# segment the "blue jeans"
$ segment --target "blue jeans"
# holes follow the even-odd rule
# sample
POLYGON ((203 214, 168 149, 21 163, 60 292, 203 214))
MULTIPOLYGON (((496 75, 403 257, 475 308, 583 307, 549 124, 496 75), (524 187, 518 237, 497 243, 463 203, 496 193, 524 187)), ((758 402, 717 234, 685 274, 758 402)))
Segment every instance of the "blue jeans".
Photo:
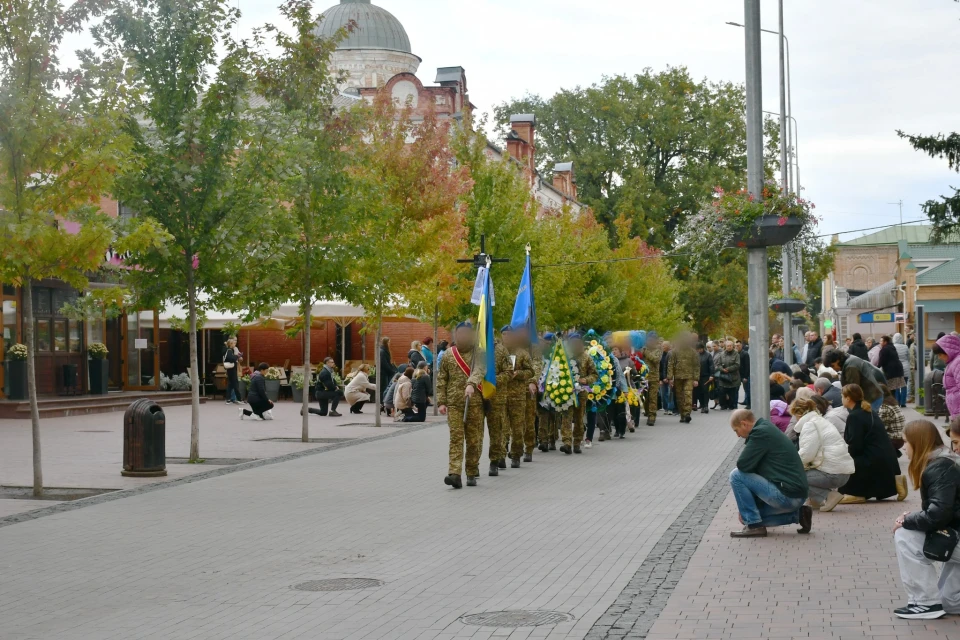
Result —
POLYGON ((744 400, 744 406, 749 409, 751 405, 751 393, 749 380, 745 379, 743 382, 743 386, 745 395, 744 400))
POLYGON ((740 472, 737 468, 730 473, 730 482, 741 518, 746 525, 771 527, 799 523, 799 511, 805 500, 804 498, 790 498, 784 495, 778 487, 758 474, 740 472))
POLYGON ((908 387, 905 386, 895 390, 894 395, 898 402, 901 407, 906 407, 908 387))
POLYGON ((672 412, 676 411, 673 388, 668 385, 661 384, 659 390, 661 406, 665 411, 672 412))
POLYGON ((877 415, 878 411, 881 406, 883 401, 883 397, 882 396, 874 401, 870 402, 871 407, 873 415, 877 415))

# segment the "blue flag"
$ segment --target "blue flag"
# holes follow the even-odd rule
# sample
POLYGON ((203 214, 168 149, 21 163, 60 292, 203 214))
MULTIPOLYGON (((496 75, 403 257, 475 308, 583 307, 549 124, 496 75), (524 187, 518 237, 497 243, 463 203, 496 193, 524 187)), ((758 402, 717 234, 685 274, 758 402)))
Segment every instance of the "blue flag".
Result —
POLYGON ((511 326, 516 329, 525 326, 530 332, 531 343, 537 344, 536 315, 532 281, 530 255, 526 256, 526 263, 518 292, 511 322, 511 326))

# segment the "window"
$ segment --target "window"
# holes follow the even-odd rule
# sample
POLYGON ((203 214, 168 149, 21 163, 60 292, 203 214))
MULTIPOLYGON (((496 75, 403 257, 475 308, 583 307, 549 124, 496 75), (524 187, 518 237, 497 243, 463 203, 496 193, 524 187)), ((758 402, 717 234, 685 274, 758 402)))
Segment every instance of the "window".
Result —
POLYGON ((82 344, 81 336, 80 323, 76 321, 70 320, 68 326, 68 348, 70 353, 80 353, 82 344))
POLYGON ((54 337, 53 341, 54 351, 61 352, 67 351, 67 320, 58 320, 53 322, 54 332, 54 337))
POLYGON ((33 290, 34 306, 34 313, 36 316, 47 315, 52 315, 53 311, 51 297, 51 292, 50 288, 36 287, 33 290))
POLYGON ((135 218, 137 214, 134 210, 124 203, 118 203, 118 217, 121 219, 126 220, 135 218))
POLYGON ((37 320, 36 323, 35 348, 37 352, 47 352, 51 351, 51 321, 46 319, 42 320, 37 320))

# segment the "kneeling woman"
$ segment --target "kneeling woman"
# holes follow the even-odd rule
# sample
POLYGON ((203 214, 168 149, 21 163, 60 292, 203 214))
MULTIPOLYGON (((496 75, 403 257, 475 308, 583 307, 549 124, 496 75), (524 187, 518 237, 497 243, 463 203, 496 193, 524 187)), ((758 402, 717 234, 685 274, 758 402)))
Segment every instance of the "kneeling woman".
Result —
POLYGON ((858 385, 850 384, 842 388, 842 405, 849 410, 844 433, 849 452, 855 463, 855 471, 848 483, 839 489, 845 496, 840 504, 857 504, 866 502, 870 498, 881 500, 897 495, 900 500, 906 497, 906 483, 900 472, 895 451, 883 424, 873 412, 870 404, 864 400, 863 392, 858 385))
POLYGON ((846 484, 855 470, 854 460, 848 452, 847 444, 835 426, 818 413, 816 402, 810 399, 798 398, 791 407, 790 413, 798 419, 793 428, 799 436, 799 454, 805 468, 809 487, 809 501, 812 508, 830 512, 844 497, 837 489, 846 484))
POLYGON ((901 574, 901 580, 907 593, 908 606, 895 610, 895 616, 908 619, 935 619, 947 614, 960 614, 960 558, 955 549, 951 558, 943 564, 939 577, 932 560, 925 556, 924 550, 927 534, 960 528, 960 468, 957 464, 958 458, 943 442, 935 424, 925 420, 917 420, 906 425, 904 453, 910 459, 909 474, 915 487, 920 489, 922 500, 922 511, 902 514, 895 524, 895 547, 901 574))

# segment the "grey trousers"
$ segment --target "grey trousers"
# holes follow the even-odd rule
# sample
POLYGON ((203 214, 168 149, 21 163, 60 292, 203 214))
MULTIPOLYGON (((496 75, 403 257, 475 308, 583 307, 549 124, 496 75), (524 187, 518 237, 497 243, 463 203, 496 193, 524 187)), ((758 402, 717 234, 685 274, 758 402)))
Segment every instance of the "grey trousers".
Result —
POLYGON ((908 604, 929 605, 941 604, 947 613, 955 614, 960 613, 960 554, 955 553, 949 562, 944 563, 938 580, 937 572, 933 562, 925 557, 922 552, 925 536, 923 532, 899 528, 895 534, 895 547, 901 575, 901 580, 907 593, 908 604))
POLYGON ((806 473, 809 489, 809 497, 813 500, 819 503, 823 503, 831 490, 844 486, 849 481, 849 474, 828 474, 816 469, 808 469, 806 473))

